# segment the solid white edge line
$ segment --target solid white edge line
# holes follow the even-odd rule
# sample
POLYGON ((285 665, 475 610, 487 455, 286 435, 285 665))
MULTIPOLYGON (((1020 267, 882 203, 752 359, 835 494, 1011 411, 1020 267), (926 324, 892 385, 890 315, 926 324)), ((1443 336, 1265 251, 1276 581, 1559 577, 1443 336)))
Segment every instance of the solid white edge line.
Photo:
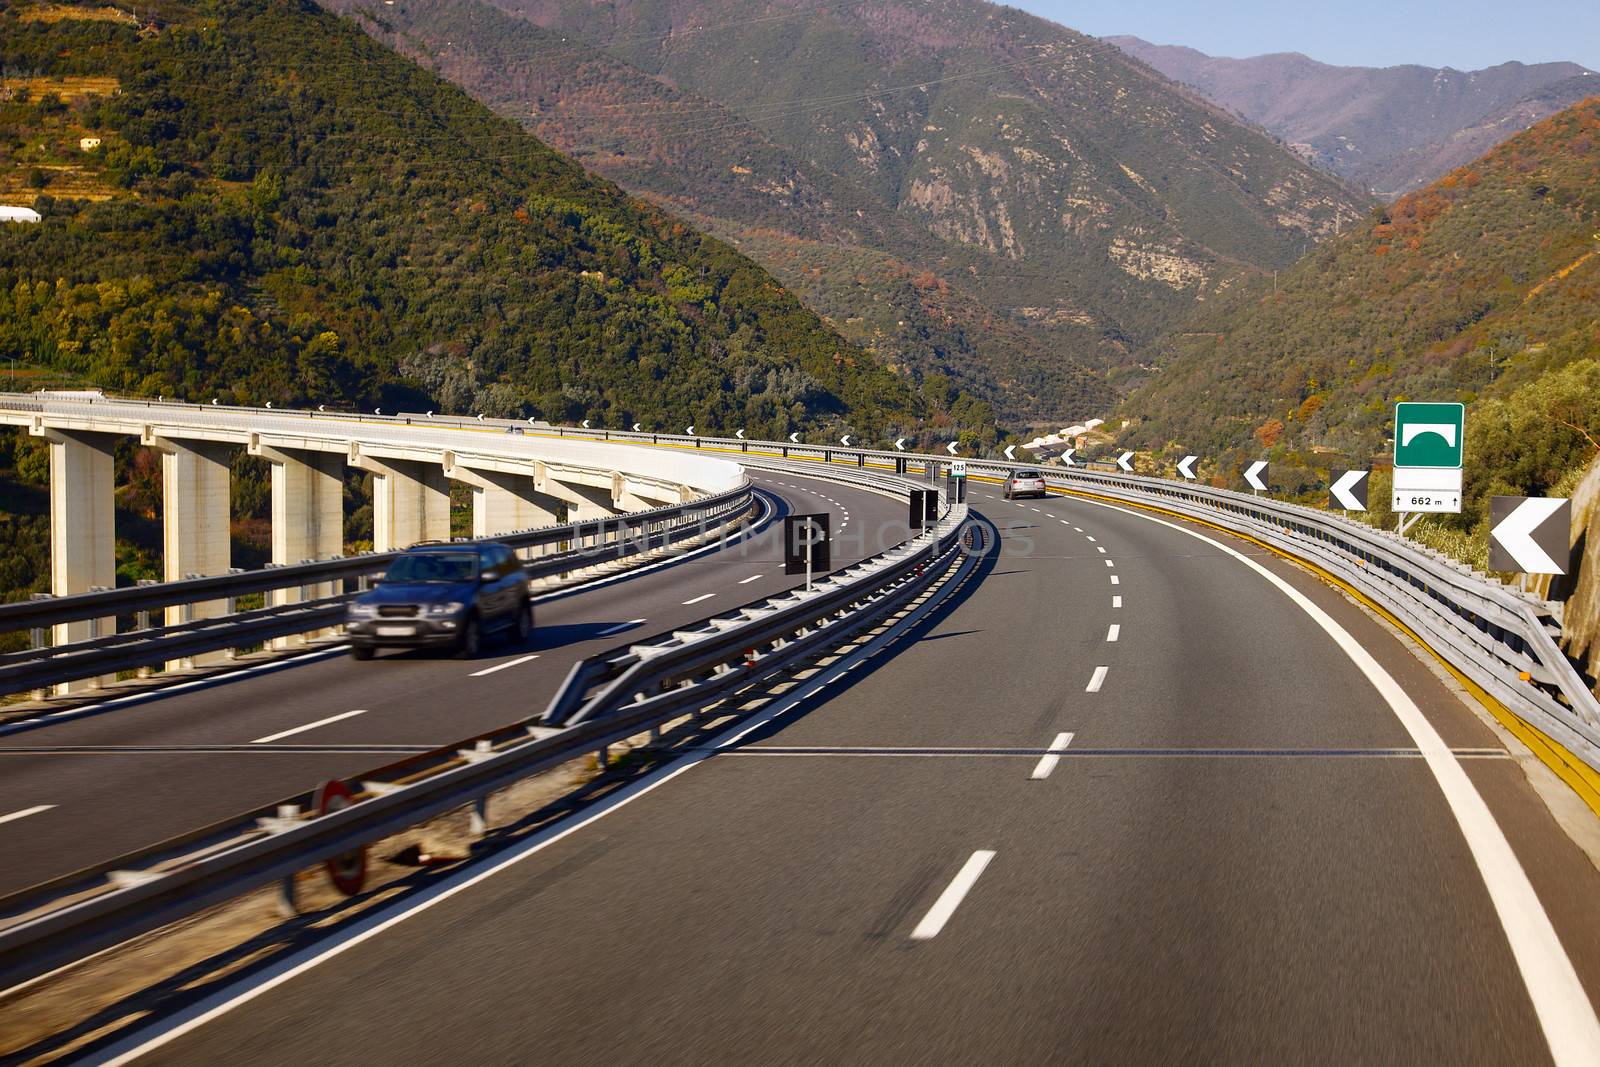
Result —
POLYGON ((1108 629, 1106 640, 1108 642, 1117 642, 1120 637, 1120 624, 1111 624, 1108 629))
POLYGON ((1210 536, 1135 510, 1090 500, 1086 502, 1162 525, 1211 544, 1261 575, 1313 619, 1354 663, 1382 697, 1420 750, 1462 832, 1496 911, 1549 1046, 1552 1061, 1560 1067, 1600 1063, 1600 1020, 1537 894, 1498 823, 1455 756, 1404 689, 1348 631, 1284 579, 1251 558, 1210 536))
POLYGON ((682 602, 686 606, 697 604, 718 595, 714 592, 709 592, 682 602))
MULTIPOLYGON (((1055 755, 1044 755, 1039 761, 1030 775, 1030 780, 1043 780, 1048 778, 1060 761, 1060 757, 1055 755)), ((1073 732, 1060 732, 1049 746, 1049 752, 1060 752, 1069 746, 1074 736, 1073 732)))
MULTIPOLYGON (((541 657, 539 654, 531 654, 469 673, 469 677, 481 677, 493 674, 499 671, 523 664, 541 657)), ((615 628, 594 636, 598 637, 604 636, 608 633, 617 632, 620 628, 615 628)), ((622 628, 626 628, 628 624, 624 624, 622 628)))
POLYGON ((53 804, 42 804, 12 812, 4 815, 0 815, 0 824, 7 823, 50 810, 57 806, 53 804))
POLYGON ((1108 666, 1102 665, 1096 667, 1088 684, 1085 691, 1090 693, 1099 692, 1106 678, 1108 671, 1108 666))
POLYGON ((973 853, 909 936, 914 940, 926 940, 937 937, 996 853, 991 850, 978 850, 973 853))
POLYGON ((367 709, 357 709, 332 716, 313 722, 256 739, 249 743, 253 744, 265 744, 298 734, 326 725, 366 713, 367 709))

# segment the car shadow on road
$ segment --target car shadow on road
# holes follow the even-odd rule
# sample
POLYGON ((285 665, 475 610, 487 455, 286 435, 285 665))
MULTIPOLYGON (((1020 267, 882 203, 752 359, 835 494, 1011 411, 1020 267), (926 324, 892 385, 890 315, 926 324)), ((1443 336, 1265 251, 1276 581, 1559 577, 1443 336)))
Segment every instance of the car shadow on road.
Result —
POLYGON ((541 651, 560 648, 604 637, 620 637, 624 634, 640 629, 644 624, 623 620, 613 620, 586 623, 540 626, 536 625, 528 640, 515 647, 514 650, 541 651))

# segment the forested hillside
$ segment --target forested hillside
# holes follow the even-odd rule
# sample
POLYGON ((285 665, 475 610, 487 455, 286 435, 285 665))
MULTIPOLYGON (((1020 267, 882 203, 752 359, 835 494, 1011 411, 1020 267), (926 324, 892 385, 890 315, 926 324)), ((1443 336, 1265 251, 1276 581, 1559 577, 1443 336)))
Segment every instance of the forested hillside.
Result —
POLYGON ((314 5, 296 0, 237 0, 140 6, 145 26, 94 8, 0 0, 0 201, 35 204, 43 223, 0 227, 0 347, 24 360, 121 391, 249 402, 410 405, 556 418, 751 429, 768 435, 825 423, 861 430, 915 428, 919 417, 988 425, 989 412, 959 397, 943 411, 920 390, 832 331, 766 272, 727 246, 584 172, 508 121, 314 5))
POLYGON ((1194 305, 1226 289, 1239 275, 1282 266, 1366 206, 1334 180, 1318 175, 1269 138, 1158 77, 1111 46, 1018 11, 974 0, 860 0, 822 5, 794 0, 635 0, 597 5, 508 0, 326 0, 393 46, 418 57, 583 163, 701 223, 758 259, 849 336, 896 365, 955 379, 1018 418, 1081 418, 1103 408, 1138 348, 1194 305))
POLYGON ((1225 469, 1265 449, 1286 466, 1317 466, 1320 454, 1383 462, 1395 400, 1463 401, 1469 403, 1466 528, 1479 524, 1484 496, 1492 492, 1541 493, 1569 481, 1600 445, 1600 96, 1559 113, 1423 190, 1402 199, 1341 239, 1326 244, 1276 281, 1253 284, 1204 310, 1166 340, 1161 368, 1123 407, 1136 424, 1124 439, 1148 449, 1180 448, 1205 454, 1225 469))

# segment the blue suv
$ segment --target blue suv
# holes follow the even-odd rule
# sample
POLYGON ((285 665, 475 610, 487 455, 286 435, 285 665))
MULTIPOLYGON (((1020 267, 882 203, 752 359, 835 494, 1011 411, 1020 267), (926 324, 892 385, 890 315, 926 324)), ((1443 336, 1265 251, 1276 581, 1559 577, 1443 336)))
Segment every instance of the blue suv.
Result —
POLYGON ((533 622, 528 580, 512 548, 497 543, 421 544, 402 552, 374 588, 356 597, 348 606, 347 633, 353 657, 368 660, 378 648, 451 648, 460 659, 477 656, 484 635, 502 631, 521 641, 529 635, 533 622))

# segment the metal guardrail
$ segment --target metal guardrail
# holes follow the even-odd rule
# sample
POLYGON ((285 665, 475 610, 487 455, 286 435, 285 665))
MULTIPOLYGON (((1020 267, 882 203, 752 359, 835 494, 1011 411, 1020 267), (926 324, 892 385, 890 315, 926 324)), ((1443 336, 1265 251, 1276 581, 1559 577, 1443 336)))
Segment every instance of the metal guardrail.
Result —
MULTIPOLYGON (((0 656, 0 693, 12 693, 159 664, 208 652, 251 646, 275 638, 328 628, 343 622, 346 602, 358 593, 341 591, 335 595, 164 626, 121 632, 59 646, 46 646, 0 656)), ((734 490, 685 504, 485 538, 520 549, 558 548, 554 553, 523 562, 530 579, 547 578, 665 548, 686 539, 746 519, 758 505, 748 481, 734 490)), ((389 552, 177 581, 0 605, 0 630, 126 615, 280 589, 295 589, 381 574, 399 553, 389 552)))
POLYGON ((1019 469, 1042 469, 1053 487, 1158 507, 1263 540, 1279 550, 1330 572, 1399 618, 1454 667, 1497 700, 1595 769, 1600 771, 1600 704, 1592 688, 1560 648, 1561 609, 1395 534, 1316 509, 1247 494, 1152 477, 986 459, 851 447, 560 427, 534 431, 574 437, 807 458, 827 463, 943 471, 960 459, 972 475, 1002 477, 1019 469))
POLYGON ((304 814, 309 794, 271 806, 0 900, 0 988, 22 982, 109 947, 461 807, 533 774, 721 701, 729 695, 833 649, 917 599, 962 558, 962 540, 969 527, 964 505, 947 509, 936 528, 821 581, 812 591, 779 595, 660 638, 630 645, 625 652, 581 664, 545 712, 483 735, 406 759, 361 777, 361 802, 325 815, 304 814))

